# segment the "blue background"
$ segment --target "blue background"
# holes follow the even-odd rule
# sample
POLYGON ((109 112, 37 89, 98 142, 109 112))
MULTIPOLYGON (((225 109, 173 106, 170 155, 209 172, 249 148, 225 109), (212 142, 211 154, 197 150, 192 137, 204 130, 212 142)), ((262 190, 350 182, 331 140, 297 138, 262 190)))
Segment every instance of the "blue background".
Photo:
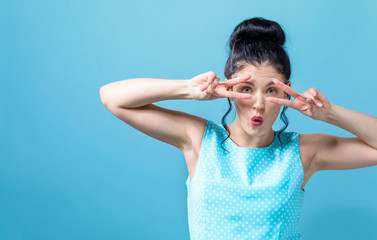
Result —
MULTIPOLYGON (((92 1, 9 1, 0 2, 1 43, 1 103, 0 210, 0 239, 189 239, 185 183, 188 173, 184 157, 180 150, 137 131, 114 116, 102 105, 99 94, 100 87, 110 82, 139 77, 174 79, 189 79, 203 72, 215 71, 223 81, 224 66, 227 58, 226 43, 234 27, 243 20, 253 17, 262 17, 279 22, 287 36, 286 46, 292 65, 292 88, 301 93, 312 87, 316 88, 334 104, 375 116, 377 112, 375 95, 377 90, 376 75, 377 1, 308 1, 296 0, 274 1, 92 1)), ((377 219, 377 167, 340 171, 333 170, 317 172, 305 186, 306 192, 301 220, 301 231, 304 239, 370 239, 377 234, 375 226, 377 219)), ((191 113, 220 123, 229 106, 225 98, 212 101, 174 100, 158 102, 159 106, 191 113)), ((355 137, 351 133, 327 123, 314 120, 288 108, 287 115, 291 123, 286 130, 304 133, 325 133, 345 137, 355 137)), ((278 117, 274 127, 277 131, 284 125, 278 117)), ((231 124, 235 115, 234 109, 226 121, 231 124)), ((354 124, 363 124, 356 119, 354 124)))

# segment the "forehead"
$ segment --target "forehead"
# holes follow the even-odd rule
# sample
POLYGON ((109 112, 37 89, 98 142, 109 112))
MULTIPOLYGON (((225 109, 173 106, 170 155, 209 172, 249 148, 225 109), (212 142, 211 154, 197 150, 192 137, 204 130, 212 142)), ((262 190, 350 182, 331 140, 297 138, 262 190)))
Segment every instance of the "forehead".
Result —
POLYGON ((249 73, 252 74, 254 80, 257 81, 261 80, 262 81, 270 81, 272 77, 273 78, 276 78, 280 80, 284 80, 282 75, 277 72, 273 66, 269 65, 256 66, 249 64, 245 66, 242 69, 233 75, 236 77, 244 75, 249 73))

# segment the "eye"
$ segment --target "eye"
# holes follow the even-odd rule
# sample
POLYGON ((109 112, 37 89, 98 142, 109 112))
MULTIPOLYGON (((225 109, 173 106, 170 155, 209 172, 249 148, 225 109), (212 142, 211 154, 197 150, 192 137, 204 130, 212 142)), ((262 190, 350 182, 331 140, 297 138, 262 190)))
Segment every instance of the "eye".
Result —
MULTIPOLYGON (((244 88, 243 87, 241 91, 244 92, 244 89, 248 89, 251 90, 249 87, 244 87, 244 88)), ((251 91, 247 92, 245 93, 251 93, 249 92, 251 91)))
POLYGON ((272 90, 276 92, 274 93, 277 93, 277 90, 275 88, 271 88, 268 90, 272 90))
MULTIPOLYGON (((244 87, 243 89, 242 87, 242 92, 249 93, 250 93, 251 90, 252 89, 248 87, 244 87), (245 89, 250 90, 250 91, 246 92, 244 91, 245 89)), ((278 91, 274 88, 272 88, 268 89, 274 91, 275 95, 277 92, 278 91)))

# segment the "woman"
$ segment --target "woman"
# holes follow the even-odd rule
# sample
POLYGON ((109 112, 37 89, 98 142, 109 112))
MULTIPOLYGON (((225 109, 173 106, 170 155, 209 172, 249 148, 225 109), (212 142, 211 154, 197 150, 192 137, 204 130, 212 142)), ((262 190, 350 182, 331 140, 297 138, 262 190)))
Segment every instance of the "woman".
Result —
POLYGON ((348 169, 360 168, 377 165, 377 118, 341 107, 329 102, 324 95, 315 88, 311 88, 300 94, 290 87, 290 61, 283 47, 285 40, 285 34, 278 23, 262 18, 253 18, 241 22, 234 30, 229 40, 230 54, 225 67, 225 81, 221 81, 212 70, 188 80, 144 79, 123 80, 105 85, 100 90, 101 99, 106 108, 123 121, 142 132, 150 136, 179 148, 184 153, 189 173, 187 181, 189 227, 191 239, 302 239, 298 227, 305 185, 314 173, 321 170, 348 169), (222 125, 187 113, 162 108, 152 104, 158 101, 173 99, 213 100, 219 98, 228 98, 229 109, 222 120, 222 125), (357 136, 356 138, 344 138, 321 133, 301 134, 294 132, 284 132, 289 122, 284 113, 288 106, 313 119, 320 120, 344 129, 357 136), (235 104, 236 118, 229 126, 225 124, 224 119, 231 109, 231 101, 235 104), (273 131, 272 127, 280 111, 281 106, 284 106, 280 117, 286 125, 278 132, 273 131), (355 119, 364 124, 354 124, 355 119))

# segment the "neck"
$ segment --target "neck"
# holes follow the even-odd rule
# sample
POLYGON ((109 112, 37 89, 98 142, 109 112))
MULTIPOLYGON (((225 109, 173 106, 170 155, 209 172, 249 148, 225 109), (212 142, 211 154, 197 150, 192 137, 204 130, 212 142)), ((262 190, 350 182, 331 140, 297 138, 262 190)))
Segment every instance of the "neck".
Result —
POLYGON ((234 143, 235 142, 239 147, 258 148, 263 148, 268 146, 271 145, 274 139, 275 133, 272 129, 272 128, 266 133, 257 133, 255 134, 249 133, 236 121, 235 120, 232 124, 228 125, 228 127, 230 131, 230 137, 234 143))

